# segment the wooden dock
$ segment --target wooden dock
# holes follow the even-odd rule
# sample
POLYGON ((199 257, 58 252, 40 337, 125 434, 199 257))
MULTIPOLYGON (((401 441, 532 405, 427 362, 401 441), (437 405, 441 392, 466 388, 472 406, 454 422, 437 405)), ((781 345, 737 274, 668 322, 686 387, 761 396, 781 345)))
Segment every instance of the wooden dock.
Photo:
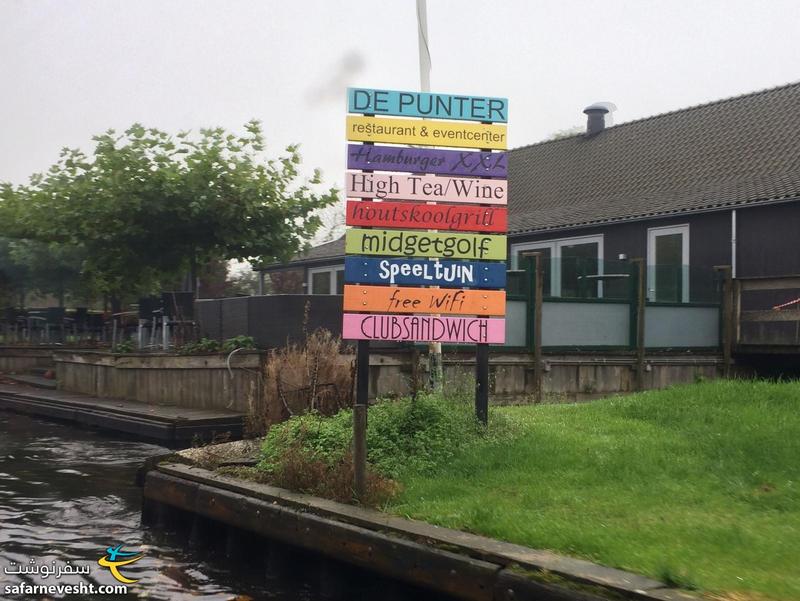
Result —
POLYGON ((235 411, 188 408, 117 399, 101 398, 75 393, 52 390, 45 390, 21 384, 0 384, 0 410, 6 410, 123 433, 140 439, 153 440, 172 447, 188 446, 195 441, 209 441, 219 437, 227 437, 231 440, 241 438, 243 430, 244 414, 235 411))

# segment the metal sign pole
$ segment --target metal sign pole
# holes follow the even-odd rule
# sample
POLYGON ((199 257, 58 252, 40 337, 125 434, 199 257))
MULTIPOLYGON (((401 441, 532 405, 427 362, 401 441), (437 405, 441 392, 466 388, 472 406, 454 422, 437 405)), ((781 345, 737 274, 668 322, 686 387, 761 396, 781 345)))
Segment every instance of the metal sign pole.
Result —
MULTIPOLYGON (((478 343, 476 346, 476 372, 475 395, 475 410, 477 419, 485 426, 488 425, 489 385, 489 343, 478 343)), ((490 153, 492 149, 481 149, 490 153)))
POLYGON ((366 441, 368 394, 369 372, 369 341, 360 339, 357 343, 356 372, 356 398, 353 413, 353 449, 355 498, 360 502, 364 501, 366 490, 366 456, 367 452, 366 441))
MULTIPOLYGON (((431 59, 430 50, 428 42, 427 13, 426 0, 417 0, 416 5, 418 32, 419 62, 421 92, 430 92, 430 81, 431 59)), ((428 346, 429 380, 429 387, 435 391, 441 390, 443 382, 442 350, 440 342, 431 342, 428 346)))
POLYGON ((482 424, 487 425, 488 421, 489 383, 489 345, 485 343, 478 343, 476 350, 476 378, 475 403, 476 417, 482 424))

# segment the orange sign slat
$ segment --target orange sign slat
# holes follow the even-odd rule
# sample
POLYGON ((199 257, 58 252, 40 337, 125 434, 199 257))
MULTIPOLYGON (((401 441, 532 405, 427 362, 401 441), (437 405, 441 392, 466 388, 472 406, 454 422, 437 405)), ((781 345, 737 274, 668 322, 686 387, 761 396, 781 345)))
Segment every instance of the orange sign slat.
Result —
POLYGON ((485 316, 505 316, 506 296, 505 291, 492 290, 437 289, 430 288, 344 285, 344 311, 348 311, 393 313, 478 315, 485 316))

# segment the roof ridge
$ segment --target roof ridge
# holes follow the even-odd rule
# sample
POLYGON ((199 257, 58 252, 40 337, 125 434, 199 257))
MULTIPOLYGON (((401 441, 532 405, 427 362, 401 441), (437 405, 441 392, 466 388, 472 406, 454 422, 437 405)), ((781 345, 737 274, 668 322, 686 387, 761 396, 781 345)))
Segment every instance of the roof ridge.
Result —
MULTIPOLYGON (((800 81, 796 81, 765 88, 743 93, 736 95, 693 105, 640 118, 628 121, 608 127, 603 131, 615 130, 627 126, 659 118, 700 109, 729 102, 741 100, 745 98, 758 96, 762 94, 775 92, 787 88, 800 86, 800 81)), ((583 132, 574 135, 544 140, 521 146, 510 149, 509 152, 547 144, 585 137, 583 132)))

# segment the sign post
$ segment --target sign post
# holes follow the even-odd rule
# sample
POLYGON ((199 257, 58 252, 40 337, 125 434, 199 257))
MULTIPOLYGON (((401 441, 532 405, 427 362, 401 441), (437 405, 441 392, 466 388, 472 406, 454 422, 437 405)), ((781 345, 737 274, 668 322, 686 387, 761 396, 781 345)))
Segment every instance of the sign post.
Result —
POLYGON ((370 340, 430 343, 433 354, 441 343, 476 345, 475 416, 486 425, 488 418, 489 371, 489 344, 505 343, 507 227, 507 102, 504 98, 352 88, 348 90, 346 190, 347 194, 343 339, 358 340, 354 426, 355 498, 364 499, 366 475, 366 439, 370 340), (409 147, 405 144, 421 145, 427 148, 409 147))
POLYGON ((476 351, 476 384, 475 401, 476 417, 484 425, 488 425, 488 400, 489 378, 489 345, 486 343, 478 343, 476 351))
POLYGON ((369 369, 369 341, 360 339, 357 343, 356 386, 356 399, 353 412, 353 437, 354 445, 353 452, 354 474, 354 490, 356 499, 362 502, 365 497, 366 489, 366 439, 369 369))

